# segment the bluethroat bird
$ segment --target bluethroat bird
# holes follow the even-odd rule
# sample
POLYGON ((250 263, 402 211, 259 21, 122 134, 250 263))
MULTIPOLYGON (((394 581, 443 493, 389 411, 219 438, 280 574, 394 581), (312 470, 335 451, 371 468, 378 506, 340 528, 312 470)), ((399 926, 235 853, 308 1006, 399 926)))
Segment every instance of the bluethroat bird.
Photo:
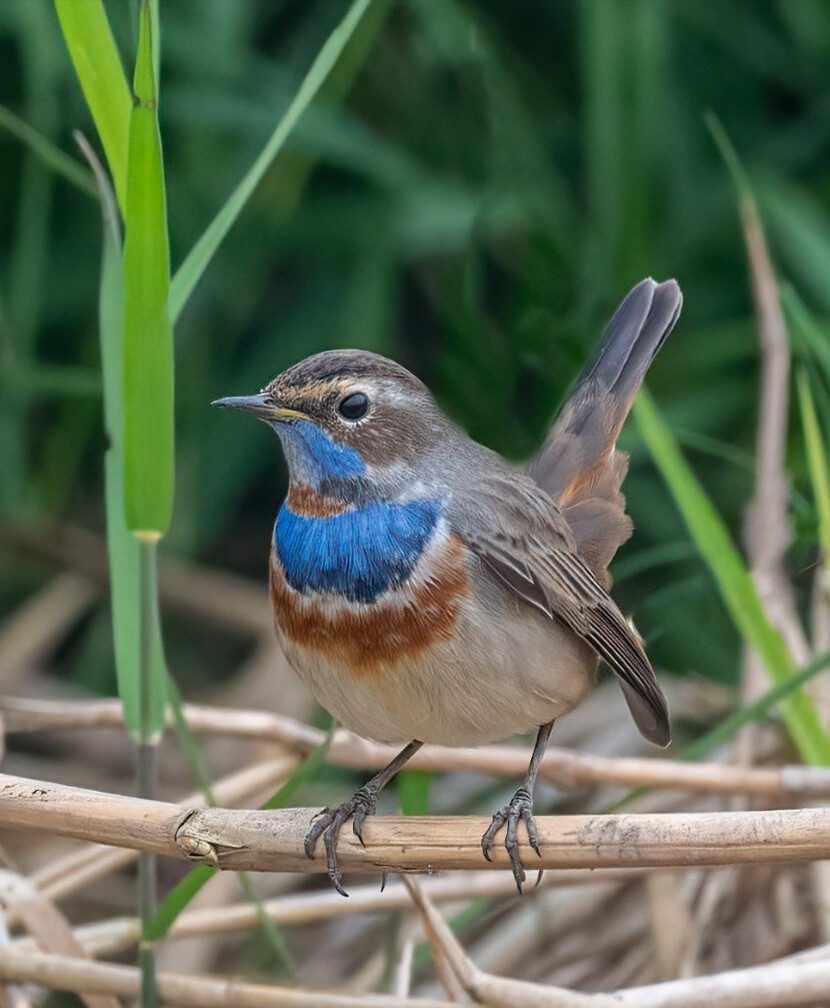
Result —
POLYGON ((405 745, 393 761, 342 805, 314 819, 304 845, 309 858, 323 836, 330 881, 345 896, 335 850, 339 833, 348 819, 360 840, 365 819, 375 812, 378 793, 425 742, 456 746, 490 743, 533 728, 538 731, 526 778, 507 805, 496 812, 481 841, 488 861, 496 834, 506 825, 505 844, 519 891, 525 878, 516 831, 524 821, 530 846, 539 853, 532 803, 535 779, 554 721, 577 706, 593 684, 599 658, 616 674, 635 723, 645 738, 662 747, 671 741, 667 706, 639 637, 609 595, 608 563, 633 530, 620 489, 628 458, 615 450, 616 439, 647 369, 678 318, 683 298, 676 282, 645 279, 630 292, 611 319, 595 357, 581 375, 538 455, 522 471, 470 438, 446 418, 423 383, 397 363, 367 351, 339 350, 318 353, 285 370, 256 395, 220 399, 213 405, 250 412, 274 428, 289 466, 289 489, 275 522, 270 555, 270 590, 277 633, 288 660, 316 701, 352 732, 377 741, 405 745))

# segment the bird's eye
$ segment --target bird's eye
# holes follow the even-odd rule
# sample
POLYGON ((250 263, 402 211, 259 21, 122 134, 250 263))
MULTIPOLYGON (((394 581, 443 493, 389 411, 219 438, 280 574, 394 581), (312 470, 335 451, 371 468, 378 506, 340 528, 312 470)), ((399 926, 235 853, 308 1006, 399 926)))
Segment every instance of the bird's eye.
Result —
POLYGON ((369 403, 367 396, 363 393, 359 392, 355 392, 342 399, 338 406, 338 413, 345 419, 351 421, 355 421, 360 419, 365 416, 368 409, 369 403))

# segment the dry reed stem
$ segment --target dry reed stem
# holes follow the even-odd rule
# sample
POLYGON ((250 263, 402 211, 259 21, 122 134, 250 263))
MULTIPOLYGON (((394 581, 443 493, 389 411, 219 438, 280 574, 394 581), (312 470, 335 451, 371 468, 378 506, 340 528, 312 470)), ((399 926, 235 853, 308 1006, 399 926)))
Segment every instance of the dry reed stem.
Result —
MULTIPOLYGON (((550 746, 540 767, 540 777, 565 788, 596 784, 610 784, 628 788, 641 787, 681 788, 727 794, 742 794, 768 798, 830 797, 830 769, 795 765, 761 768, 731 766, 718 763, 690 763, 654 758, 609 758, 550 746)), ((183 709, 191 730, 253 741, 278 743, 306 753, 322 743, 325 734, 303 723, 276 713, 187 705, 183 709)), ((108 700, 58 702, 1 697, 0 708, 8 732, 121 726, 123 722, 120 702, 108 700)), ((409 761, 412 768, 450 772, 464 772, 521 777, 526 769, 530 750, 516 746, 484 746, 477 748, 455 748, 427 745, 409 761)), ((373 772, 390 762, 397 750, 341 730, 336 733, 326 757, 331 764, 373 772)))
POLYGON ((420 911, 426 935, 432 950, 434 964, 439 978, 448 996, 452 1001, 468 1003, 471 999, 467 982, 471 964, 460 944, 425 892, 419 880, 411 877, 402 876, 402 881, 416 907, 420 911))
MULTIPOLYGON (((407 999, 362 993, 354 996, 318 991, 307 991, 267 986, 231 979, 159 974, 158 989, 162 1003, 184 1008, 455 1008, 450 1002, 424 999, 407 999)), ((139 991, 139 973, 135 968, 88 962, 70 957, 0 948, 0 979, 21 983, 29 983, 52 989, 78 992, 87 991, 125 997, 135 997, 139 991)))
MULTIPOLYGON (((758 209, 748 187, 740 198, 740 213, 758 322, 761 354, 761 382, 757 445, 757 461, 755 490, 747 512, 746 537, 751 570, 765 611, 771 623, 781 631, 796 666, 805 664, 811 657, 810 645, 799 617, 794 586, 785 569, 786 552, 793 536, 788 517, 789 484, 786 469, 791 357, 789 336, 779 297, 778 287, 758 209)), ((830 875, 825 865, 816 864, 814 870, 820 926, 825 937, 830 934, 830 875)), ((808 690, 816 700, 819 712, 825 718, 830 707, 830 678, 825 674, 809 684, 808 690)), ((760 674, 758 656, 750 653, 745 664, 744 698, 749 700, 764 687, 756 684, 760 674)), ((749 735, 749 746, 758 741, 756 731, 749 735)))
MULTIPOLYGON (((93 843, 49 864, 33 874, 32 881, 51 899, 60 900, 105 875, 129 864, 137 857, 137 850, 110 848, 93 843)), ((212 788, 217 801, 223 804, 233 804, 251 800, 276 789, 297 766, 297 757, 288 756, 253 765, 217 781, 212 788)), ((200 791, 184 797, 183 803, 190 806, 201 806, 205 801, 200 791)))
MULTIPOLYGON (((405 878, 405 883, 424 919, 425 927, 433 945, 452 967, 459 981, 476 1002, 494 1008, 609 1008, 708 1008, 715 1004, 720 1008, 793 1008, 826 1002, 830 985, 830 959, 799 956, 755 967, 641 987, 620 990, 613 994, 586 994, 490 975, 472 963, 447 924, 424 893, 417 879, 405 878)), ((826 957, 829 950, 815 950, 826 957)))
MULTIPOLYGON (((27 999, 19 988, 0 982, 0 1008, 32 1008, 31 1002, 27 999)), ((2 905, 0 905, 0 949, 10 946, 11 940, 2 905)))
MULTIPOLYGON (((25 878, 10 871, 0 871, 0 905, 9 911, 13 909, 16 919, 23 925, 34 940, 40 950, 83 958, 87 955, 65 918, 56 907, 25 878)), ((82 994, 82 999, 87 1008, 119 1008, 119 1001, 110 995, 82 994)))
POLYGON ((405 998, 410 995, 415 946, 415 939, 409 938, 403 942, 395 972, 394 991, 396 997, 405 998))
POLYGON ((772 623, 782 631, 795 664, 803 665, 810 659, 810 650, 798 616, 793 587, 784 570, 784 557, 792 536, 787 514, 789 487, 785 472, 789 393, 790 351, 786 325, 780 303, 776 281, 760 219, 753 198, 747 193, 740 200, 740 210, 758 322, 761 351, 761 375, 760 406, 757 442, 757 465, 755 491, 747 513, 746 538, 751 567, 765 610, 772 623))
MULTIPOLYGON (((402 883, 390 882, 381 893, 376 884, 362 885, 349 889, 350 897, 347 901, 331 889, 282 896, 262 901, 262 911, 279 926, 304 925, 343 916, 386 913, 411 907, 411 899, 402 883)), ((238 903, 220 907, 188 910, 178 916, 166 940, 183 939, 251 930, 261 926, 259 909, 249 903, 238 903)), ((475 898, 493 898, 510 896, 516 892, 512 875, 488 871, 466 873, 463 877, 448 876, 425 879, 422 884, 433 900, 442 903, 466 903, 475 898)), ((110 956, 128 949, 138 941, 140 927, 138 918, 118 917, 76 927, 74 934, 87 954, 94 957, 110 956)), ((641 875, 644 869, 615 869, 573 870, 565 874, 547 873, 539 889, 546 890, 567 886, 621 884, 641 875)), ((22 938, 15 941, 22 947, 29 947, 31 939, 22 938)))
POLYGON ((469 959, 460 943, 416 879, 404 877, 403 881, 423 919, 425 929, 436 959, 444 961, 454 974, 454 981, 447 981, 443 975, 442 980, 450 991, 458 984, 469 994, 476 1003, 490 1005, 496 1008, 515 1008, 518 1004, 525 1008, 610 1008, 612 998, 602 995, 582 994, 551 986, 541 987, 531 983, 492 976, 479 968, 469 959))
MULTIPOLYGON (((312 873, 325 871, 325 858, 308 859, 303 852, 303 840, 316 809, 257 811, 216 808, 197 809, 0 775, 0 820, 12 827, 27 828, 215 865, 223 869, 312 873)), ((668 866, 810 861, 830 857, 830 808, 724 813, 554 816, 537 818, 541 857, 526 853, 527 864, 534 868, 656 867, 668 866)), ((479 840, 490 820, 484 817, 434 817, 372 817, 364 828, 365 847, 349 831, 343 831, 337 848, 343 871, 378 872, 429 872, 445 869, 467 870, 484 867, 479 840)), ((494 850, 494 867, 506 867, 509 862, 505 849, 494 850)))

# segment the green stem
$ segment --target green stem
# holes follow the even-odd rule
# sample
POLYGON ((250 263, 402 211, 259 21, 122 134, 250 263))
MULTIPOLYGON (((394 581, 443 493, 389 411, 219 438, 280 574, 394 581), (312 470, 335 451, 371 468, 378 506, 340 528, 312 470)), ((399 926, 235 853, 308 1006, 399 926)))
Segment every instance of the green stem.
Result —
MULTIPOLYGON (((156 554, 157 539, 139 539, 140 615, 139 650, 140 698, 140 737, 137 747, 136 774, 138 797, 148 799, 155 797, 158 739, 152 727, 153 650, 158 614, 156 554)), ((138 961, 141 977, 141 1008, 155 1008, 157 1001, 155 948, 150 931, 157 911, 157 883, 155 854, 141 853, 138 864, 138 907, 142 930, 138 961)))

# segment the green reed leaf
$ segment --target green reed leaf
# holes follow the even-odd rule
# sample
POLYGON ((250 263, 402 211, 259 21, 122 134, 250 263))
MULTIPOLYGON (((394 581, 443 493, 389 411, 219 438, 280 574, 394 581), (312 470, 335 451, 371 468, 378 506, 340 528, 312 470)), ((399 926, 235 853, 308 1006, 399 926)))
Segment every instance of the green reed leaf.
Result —
POLYGON ((806 372, 802 369, 798 375, 797 383, 800 409, 807 453, 807 459, 819 522, 819 540, 826 561, 830 563, 830 472, 828 468, 827 453, 817 416, 806 372))
POLYGON ((128 139, 131 105, 130 93, 116 45, 111 31, 102 0, 55 0, 55 6, 65 41, 85 98, 103 146, 114 183, 119 205, 122 209, 126 206, 128 139))
POLYGON ((92 167, 99 191, 104 224, 101 274, 99 290, 99 329, 102 366, 104 419, 109 444, 104 460, 106 519, 113 635, 118 688, 127 728, 134 739, 140 738, 139 654, 136 644, 139 638, 139 545, 126 526, 124 515, 123 486, 123 386, 121 378, 123 327, 123 283, 120 230, 118 209, 107 177, 90 146, 80 134, 75 135, 92 167))
POLYGON ((148 0, 142 0, 134 87, 135 99, 130 118, 124 253, 124 383, 125 505, 128 527, 141 538, 157 539, 167 531, 172 510, 174 463, 173 418, 173 358, 172 329, 168 312, 169 278, 169 255, 165 189, 153 59, 153 35, 156 30, 148 0))
POLYGON ((277 125, 261 153, 177 270, 172 282, 170 294, 170 317, 175 322, 218 248, 268 169, 281 150, 300 118, 317 95, 342 58, 348 44, 361 33, 370 34, 376 27, 378 12, 386 7, 386 0, 354 0, 342 21, 333 31, 319 52, 287 110, 277 125))
POLYGON ((677 758, 686 761, 698 761, 728 741, 745 725, 762 720, 777 704, 786 699, 830 666, 830 651, 826 651, 817 656, 786 680, 772 688, 755 702, 736 711, 681 751, 677 758))
POLYGON ((83 192, 94 197, 99 194, 94 177, 73 158, 64 152, 39 131, 21 119, 4 106, 0 105, 0 126, 18 139, 37 155, 51 170, 60 175, 83 192))
MULTIPOLYGON (((720 517, 680 451, 673 435, 646 391, 642 390, 635 403, 633 411, 643 437, 671 493, 695 544, 714 577, 729 614, 747 644, 757 652, 770 678, 776 685, 790 680, 795 672, 792 658, 780 633, 768 620, 754 582, 720 517)), ((812 699, 802 691, 789 696, 782 709, 784 720, 805 762, 815 765, 830 765, 830 741, 822 726, 812 699)))
POLYGON ((156 943, 165 937, 177 918, 213 876, 217 873, 218 869, 207 865, 201 865, 190 870, 166 897, 159 907, 156 914, 146 932, 148 940, 156 943))

